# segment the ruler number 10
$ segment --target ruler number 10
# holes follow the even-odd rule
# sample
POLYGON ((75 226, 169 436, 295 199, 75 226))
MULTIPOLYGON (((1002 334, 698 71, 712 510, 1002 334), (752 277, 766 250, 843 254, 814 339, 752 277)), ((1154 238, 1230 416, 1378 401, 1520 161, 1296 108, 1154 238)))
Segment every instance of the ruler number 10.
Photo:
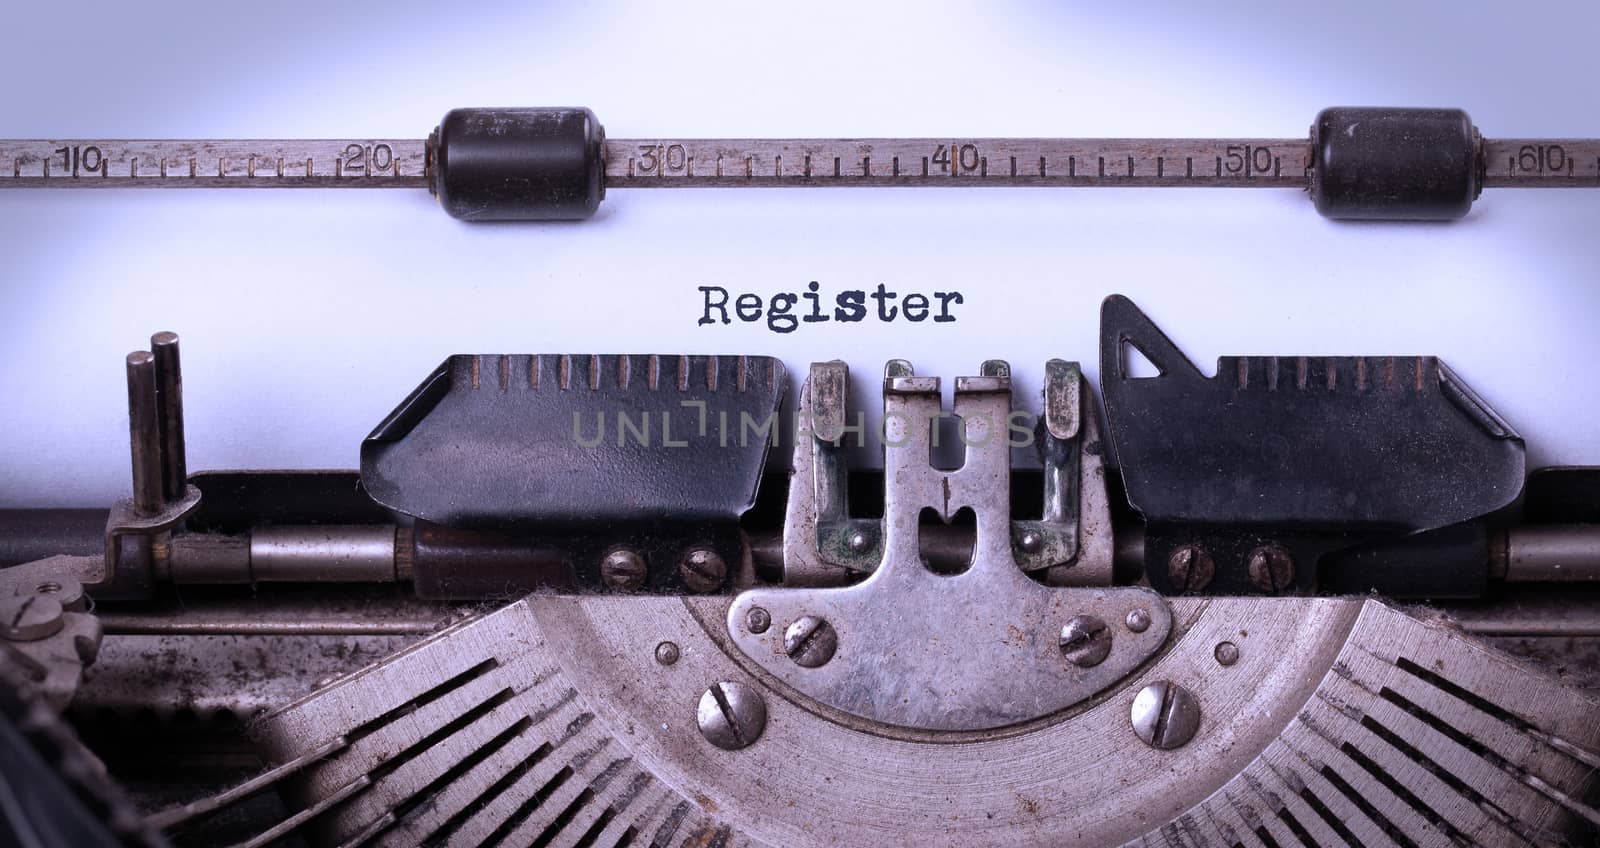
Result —
POLYGON ((108 164, 100 148, 96 146, 72 146, 68 147, 57 148, 52 152, 63 157, 63 168, 75 175, 81 172, 95 173, 104 170, 108 164))

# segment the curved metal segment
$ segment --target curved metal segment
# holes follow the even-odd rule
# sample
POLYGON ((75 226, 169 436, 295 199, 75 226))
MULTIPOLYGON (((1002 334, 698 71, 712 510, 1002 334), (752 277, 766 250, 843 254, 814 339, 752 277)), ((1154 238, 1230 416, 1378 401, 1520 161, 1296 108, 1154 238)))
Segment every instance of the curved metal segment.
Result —
POLYGON ((740 649, 763 669, 801 693, 831 707, 873 722, 917 729, 961 731, 986 730, 1017 724, 1073 707, 1130 673, 1162 645, 1171 629, 1171 615, 1161 597, 1145 589, 1066 589, 1043 587, 1018 573, 1016 582, 1001 587, 972 573, 945 578, 928 572, 897 589, 881 570, 862 585, 837 589, 749 591, 739 596, 728 611, 729 630, 740 649), (806 667, 785 652, 785 631, 805 615, 825 619, 836 629, 838 646, 834 657, 817 668, 806 667), (1059 643, 1062 626, 1078 615, 1092 616, 1102 623, 1110 654, 1090 667, 1078 667, 1059 643), (751 633, 745 625, 751 608, 766 608, 774 624, 762 634, 751 633), (1142 632, 1133 632, 1126 623, 1135 610, 1143 610, 1151 624, 1142 632))

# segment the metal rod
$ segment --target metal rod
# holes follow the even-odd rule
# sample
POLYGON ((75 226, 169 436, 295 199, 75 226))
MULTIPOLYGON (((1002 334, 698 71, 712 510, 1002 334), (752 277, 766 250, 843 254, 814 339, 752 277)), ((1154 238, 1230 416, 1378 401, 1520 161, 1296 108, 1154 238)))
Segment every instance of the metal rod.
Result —
POLYGON ((312 188, 331 187, 368 188, 426 188, 426 142, 422 140, 0 140, 0 187, 108 188, 113 187, 206 188, 312 188))
POLYGON ((1504 579, 1509 582, 1545 582, 1600 581, 1600 526, 1582 525, 1527 525, 1513 528, 1507 534, 1507 565, 1504 579))
MULTIPOLYGON (((949 138, 727 139, 608 139, 604 144, 605 188, 758 187, 967 187, 990 186, 1153 187, 1254 187, 1307 188, 1313 159, 1307 138, 949 138)), ((0 188, 121 188, 426 188, 429 184, 428 144, 424 139, 204 140, 0 139, 0 188)), ((1600 138, 1535 139, 1483 140, 1481 184, 1487 188, 1600 188, 1600 138)))
POLYGON ((723 187, 902 187, 1049 186, 1072 187, 1307 187, 1312 148, 1306 139, 1133 139, 953 138, 888 139, 618 139, 605 142, 606 188, 723 187))
POLYGON ((128 354, 126 359, 132 467, 133 498, 135 509, 141 514, 152 515, 160 511, 164 500, 163 495, 161 437, 158 417, 155 356, 146 350, 128 354))
POLYGON ((185 493, 187 476, 182 394, 182 384, 178 337, 175 333, 163 331, 151 336, 151 350, 155 360, 156 398, 162 457, 162 487, 167 502, 181 499, 185 493))

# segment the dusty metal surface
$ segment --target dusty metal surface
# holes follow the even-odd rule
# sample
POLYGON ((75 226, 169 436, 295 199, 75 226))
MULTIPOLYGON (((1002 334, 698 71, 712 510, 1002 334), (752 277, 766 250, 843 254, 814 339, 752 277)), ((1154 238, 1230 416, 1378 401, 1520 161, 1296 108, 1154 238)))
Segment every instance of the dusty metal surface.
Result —
POLYGON ((288 762, 343 734, 350 748, 305 770, 292 796, 303 809, 338 796, 313 844, 475 844, 509 837, 536 844, 699 843, 801 846, 896 844, 988 846, 1147 844, 1231 845, 1560 844, 1572 821, 1594 815, 1580 794, 1599 757, 1600 732, 1589 719, 1599 705, 1441 627, 1428 626, 1372 601, 1280 598, 1176 601, 1180 630, 1168 650, 1118 688, 1087 706, 999 731, 974 735, 901 732, 839 713, 764 674, 725 642, 726 603, 712 598, 531 598, 438 637, 265 719, 262 737, 278 761, 288 762), (1158 681, 1174 681, 1192 694, 1199 717, 1191 740, 1168 751, 1140 742, 1129 716, 1138 692, 1158 681), (763 730, 755 741, 734 751, 711 744, 698 722, 699 705, 712 682, 736 683, 762 699, 763 730), (1232 666, 1218 663, 1215 647, 1225 641, 1238 649, 1232 666), (654 656, 664 641, 680 648, 670 666, 654 656))
MULTIPOLYGON (((958 470, 938 470, 929 461, 933 422, 942 415, 938 379, 913 376, 908 363, 892 363, 884 379, 885 503, 881 562, 861 584, 839 588, 754 588, 739 595, 728 610, 727 627, 732 642, 765 671, 812 698, 870 721, 910 728, 971 731, 1009 725, 1059 711, 1089 697, 1128 673, 1161 647, 1173 623, 1165 599, 1141 588, 1051 588, 1026 577, 1013 552, 1009 435, 1004 429, 1013 409, 1009 368, 992 360, 982 376, 957 378, 953 415, 962 422, 965 460, 958 470), (919 522, 926 509, 947 523, 965 509, 975 513, 976 539, 969 566, 958 574, 936 574, 922 561, 919 522), (1099 622, 1093 634, 1062 632, 1077 616, 1099 622), (777 626, 753 630, 747 623, 758 608, 777 626), (1145 617, 1139 631, 1123 624, 1137 611, 1145 617), (816 640, 825 637, 827 649, 818 657, 816 640), (1075 643, 1091 640, 1093 652, 1075 643)), ((1084 569, 1110 571, 1109 547, 1100 562, 1087 562, 1084 569)), ((1076 523, 1078 507, 1075 497, 1068 510, 1076 523)))
POLYGON ((87 672, 72 708, 81 715, 132 718, 143 714, 169 720, 181 714, 208 720, 220 712, 242 721, 301 698, 321 684, 362 669, 390 655, 419 638, 414 635, 118 635, 104 639, 98 660, 87 672))

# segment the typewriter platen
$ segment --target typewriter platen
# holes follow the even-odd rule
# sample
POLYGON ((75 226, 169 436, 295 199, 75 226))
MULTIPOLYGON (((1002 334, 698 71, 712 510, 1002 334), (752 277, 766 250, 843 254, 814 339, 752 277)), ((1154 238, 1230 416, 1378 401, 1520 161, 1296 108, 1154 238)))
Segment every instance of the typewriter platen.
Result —
POLYGON ((843 362, 819 362, 792 379, 777 360, 755 356, 457 355, 446 360, 362 442, 359 472, 187 472, 177 337, 163 333, 127 360, 134 495, 106 510, 17 510, 0 514, 0 738, 6 823, 21 844, 710 846, 919 845, 1380 846, 1593 844, 1600 741, 1600 469, 1526 469, 1522 438, 1440 361, 1430 357, 1223 357, 1208 378, 1126 298, 1103 304, 1099 397, 1073 361, 1049 361, 1043 386, 1016 385, 999 359, 955 380, 953 409, 942 408, 940 381, 897 359, 882 374, 882 431, 867 434, 843 362), (850 443, 881 440, 883 471, 852 467, 850 443), (1041 415, 1022 413, 1022 393, 1042 394, 1041 415), (1128 361, 1141 355, 1159 373, 1136 377, 1128 361))

